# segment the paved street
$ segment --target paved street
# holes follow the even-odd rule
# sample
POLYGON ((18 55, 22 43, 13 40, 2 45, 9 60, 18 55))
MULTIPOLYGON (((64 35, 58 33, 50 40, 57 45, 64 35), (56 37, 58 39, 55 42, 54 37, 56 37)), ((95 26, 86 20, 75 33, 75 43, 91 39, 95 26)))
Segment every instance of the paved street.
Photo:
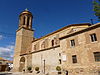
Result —
POLYGON ((0 75, 14 75, 11 73, 0 73, 0 75))
POLYGON ((34 75, 32 73, 28 73, 16 72, 1 72, 0 75, 34 75))
POLYGON ((5 72, 1 72, 0 75, 23 75, 20 73, 13 73, 5 72))

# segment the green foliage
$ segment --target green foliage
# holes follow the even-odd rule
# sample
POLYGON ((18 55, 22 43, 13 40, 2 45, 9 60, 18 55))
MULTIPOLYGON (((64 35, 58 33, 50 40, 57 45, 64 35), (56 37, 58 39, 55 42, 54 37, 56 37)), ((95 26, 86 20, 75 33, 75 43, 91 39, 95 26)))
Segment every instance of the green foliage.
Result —
POLYGON ((61 71, 61 67, 59 66, 57 66, 56 69, 57 71, 61 71))
POLYGON ((31 71, 32 69, 32 67, 28 67, 27 70, 31 71))
POLYGON ((93 10, 95 13, 95 14, 98 18, 99 21, 100 19, 100 0, 97 1, 99 2, 93 1, 93 8, 94 6, 93 10))
POLYGON ((39 67, 35 67, 35 71, 39 71, 39 67))

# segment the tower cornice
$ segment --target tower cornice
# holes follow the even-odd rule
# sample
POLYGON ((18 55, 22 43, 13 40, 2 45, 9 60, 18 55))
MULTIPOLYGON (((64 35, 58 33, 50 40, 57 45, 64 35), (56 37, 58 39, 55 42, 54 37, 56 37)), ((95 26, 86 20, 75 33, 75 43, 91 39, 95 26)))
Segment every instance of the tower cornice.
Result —
POLYGON ((35 30, 24 27, 20 27, 15 31, 17 32, 22 29, 31 30, 29 31, 33 31, 35 30))

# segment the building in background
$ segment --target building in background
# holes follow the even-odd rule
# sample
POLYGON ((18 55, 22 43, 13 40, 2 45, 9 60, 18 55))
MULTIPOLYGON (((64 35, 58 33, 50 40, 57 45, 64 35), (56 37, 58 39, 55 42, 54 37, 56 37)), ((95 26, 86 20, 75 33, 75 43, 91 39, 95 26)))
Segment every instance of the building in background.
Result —
POLYGON ((0 58, 0 72, 9 71, 11 70, 9 69, 13 68, 9 66, 12 65, 13 63, 13 62, 5 59, 1 57, 0 58))
POLYGON ((34 31, 32 28, 32 19, 35 17, 31 15, 33 14, 27 10, 24 10, 19 16, 19 26, 17 31, 16 32, 16 42, 14 58, 14 64, 13 71, 17 71, 21 72, 24 71, 29 72, 27 71, 31 66, 33 73, 36 73, 36 71, 35 71, 38 66, 39 70, 39 73, 43 74, 47 74, 51 75, 53 74, 58 75, 58 71, 62 72, 59 74, 68 75, 96 75, 100 74, 100 33, 100 23, 99 23, 92 25, 88 23, 78 24, 74 24, 68 25, 56 31, 46 35, 40 38, 36 39, 35 39, 34 35, 34 31))

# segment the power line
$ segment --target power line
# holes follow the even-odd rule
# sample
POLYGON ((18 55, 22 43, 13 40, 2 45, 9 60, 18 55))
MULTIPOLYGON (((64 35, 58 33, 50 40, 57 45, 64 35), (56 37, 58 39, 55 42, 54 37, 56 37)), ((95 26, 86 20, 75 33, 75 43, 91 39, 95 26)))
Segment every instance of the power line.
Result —
MULTIPOLYGON (((16 37, 16 34, 3 32, 0 32, 1 35, 4 35, 8 37, 16 37)), ((21 34, 18 35, 17 33, 17 37, 18 36, 30 37, 31 36, 19 35, 21 34)))

